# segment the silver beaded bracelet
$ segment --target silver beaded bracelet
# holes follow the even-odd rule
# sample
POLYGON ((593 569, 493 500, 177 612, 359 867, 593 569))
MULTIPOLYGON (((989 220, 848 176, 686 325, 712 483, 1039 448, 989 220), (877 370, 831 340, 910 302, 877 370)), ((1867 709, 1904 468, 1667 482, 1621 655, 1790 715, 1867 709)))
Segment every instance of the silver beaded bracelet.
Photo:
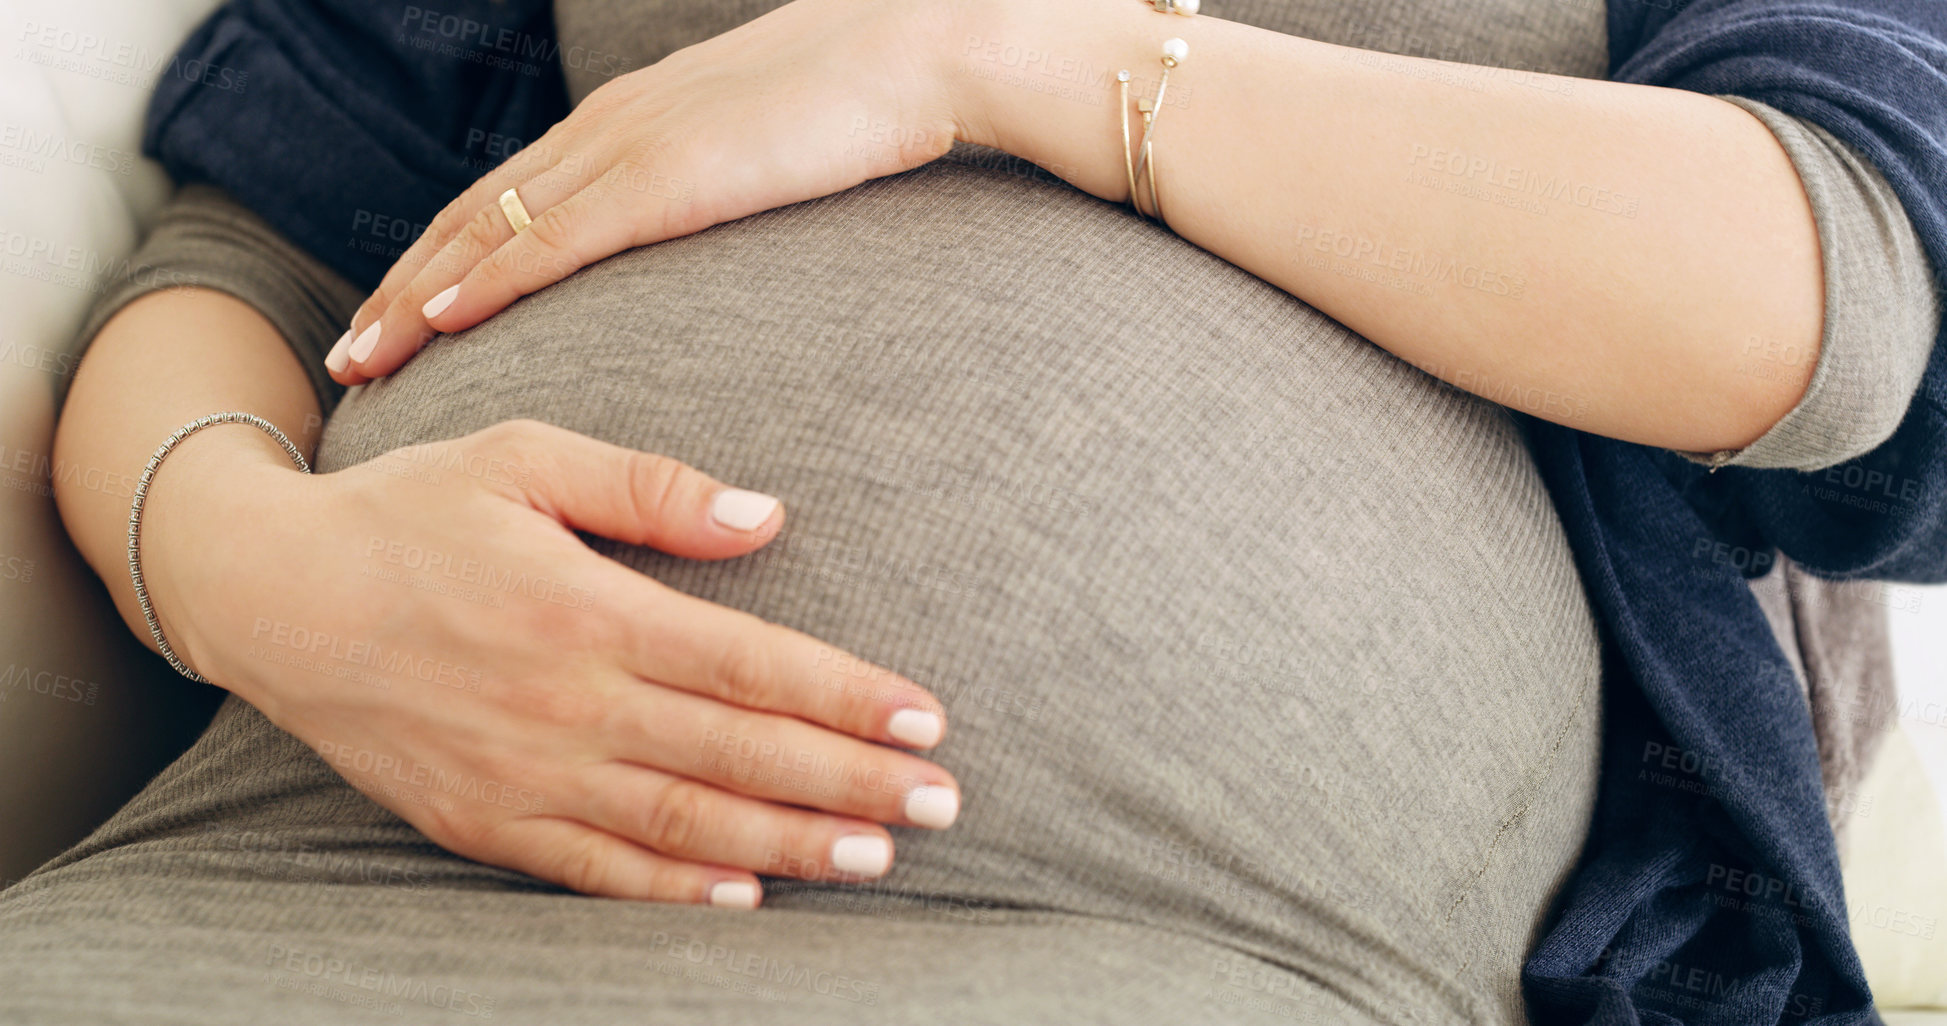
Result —
POLYGON ((139 559, 141 521, 148 489, 154 476, 169 453, 186 438, 204 428, 220 424, 237 423, 252 425, 271 435, 281 446, 302 473, 310 473, 309 464, 294 443, 275 426, 263 418, 242 411, 230 411, 202 417, 179 428, 151 456, 134 490, 128 523, 127 557, 132 582, 144 619, 161 654, 177 672, 198 683, 210 683, 207 679, 183 663, 166 640, 149 597, 139 559))

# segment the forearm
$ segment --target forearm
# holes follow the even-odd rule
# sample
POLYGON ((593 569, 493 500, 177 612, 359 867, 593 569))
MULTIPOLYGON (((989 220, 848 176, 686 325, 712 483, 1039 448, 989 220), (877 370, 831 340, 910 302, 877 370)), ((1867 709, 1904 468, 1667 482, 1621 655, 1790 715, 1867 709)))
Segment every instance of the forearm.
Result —
MULTIPOLYGON (((135 482, 157 446, 182 425, 210 413, 242 409, 276 423, 309 458, 320 430, 319 404, 302 368, 268 320, 238 299, 206 288, 155 292, 128 305, 101 330, 81 363, 57 428, 55 465, 75 472, 56 474, 56 497, 66 528, 78 549, 103 579, 130 629, 153 647, 129 579, 126 549, 130 496, 126 487, 89 487, 89 481, 135 482)), ((221 505, 226 487, 240 500, 249 475, 261 470, 293 471, 288 455, 267 434, 246 425, 218 425, 185 440, 155 476, 144 520, 144 569, 167 632, 169 610, 155 593, 164 571, 150 558, 155 537, 180 517, 225 521, 243 517, 243 504, 221 505)))
POLYGON ((1333 46, 1207 17, 1160 16, 1135 0, 1079 0, 1056 4, 982 0, 965 6, 963 38, 952 44, 948 69, 963 99, 963 136, 1037 161, 1105 199, 1127 196, 1113 72, 1126 66, 1138 79, 1131 96, 1153 94, 1161 40, 1175 34, 1191 44, 1156 127, 1157 182, 1165 214, 1177 233, 1298 296, 1391 352, 1455 384, 1555 421, 1627 440, 1694 451, 1740 448, 1764 432, 1802 396, 1816 359, 1795 360, 1794 373, 1764 377, 1743 372, 1753 348, 1817 354, 1824 316, 1818 229, 1793 167, 1768 129, 1741 109, 1708 96, 1647 87, 1529 74, 1514 76, 1333 46), (1066 91, 1027 89, 979 72, 1009 46, 1046 55, 1029 74, 1081 67, 1102 103, 1078 102, 1072 75, 1066 91))

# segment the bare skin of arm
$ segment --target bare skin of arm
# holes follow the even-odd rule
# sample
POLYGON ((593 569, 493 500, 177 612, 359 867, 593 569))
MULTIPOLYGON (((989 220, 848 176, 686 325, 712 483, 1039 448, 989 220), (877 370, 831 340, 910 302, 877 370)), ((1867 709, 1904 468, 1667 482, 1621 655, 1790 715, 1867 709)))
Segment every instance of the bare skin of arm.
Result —
MULTIPOLYGON (((112 469, 136 480, 156 447, 182 425, 210 413, 229 410, 251 411, 277 425, 309 459, 313 455, 322 423, 318 403, 304 371, 269 321, 242 301, 215 291, 185 289, 153 293, 133 304, 97 337, 82 364, 60 420, 54 456, 64 466, 112 469)), ((163 600, 175 579, 160 563, 172 529, 195 515, 197 493, 213 476, 292 473, 294 464, 271 437, 252 426, 219 425, 186 439, 157 473, 145 517, 145 573, 166 634, 179 604, 163 600)), ((59 488, 56 496, 63 519, 78 549, 106 583, 129 629, 155 649, 129 581, 126 560, 127 498, 101 489, 59 488)))
MULTIPOLYGON (((936 745, 946 722, 933 696, 887 671, 867 670, 877 688, 845 688, 829 667, 866 665, 798 632, 680 594, 587 549, 576 529, 697 559, 733 558, 766 545, 784 524, 776 499, 730 488, 676 462, 532 422, 510 421, 463 438, 404 449, 328 475, 302 475, 269 435, 250 425, 214 425, 187 438, 164 462, 149 489, 141 542, 144 577, 170 647, 193 669, 236 694, 323 755, 347 780, 450 850, 596 895, 753 908, 762 899, 758 873, 851 881, 883 875, 894 857, 887 823, 944 829, 958 812, 958 786, 943 769, 905 750, 936 745), (466 603, 386 580, 387 554, 403 548, 552 583, 546 596, 516 592, 493 604, 466 603), (791 773, 753 772, 746 751, 804 752, 806 765, 856 764, 872 786, 817 790, 791 773), (473 782, 450 797, 413 785, 431 779, 473 782), (726 753, 701 743, 711 735, 744 741, 726 753)), ((156 446, 182 425, 213 412, 244 410, 271 420, 308 454, 316 446, 320 412, 305 374, 270 322, 241 301, 211 290, 185 289, 146 295, 105 325, 82 362, 56 434, 59 465, 98 472, 60 475, 56 495, 69 534, 110 590, 132 631, 150 641, 126 568, 127 496, 85 487, 87 480, 136 480, 156 446)))
POLYGON ((328 365, 347 384, 392 372, 433 335, 472 326, 512 301, 607 255, 914 167, 938 156, 956 139, 993 146, 1035 162, 1105 200, 1128 198, 1114 70, 1127 67, 1138 80, 1130 98, 1153 94, 1165 38, 1188 41, 1155 133, 1159 196, 1170 227, 1187 239, 1291 292, 1395 354, 1458 386, 1591 433, 1687 451, 1731 450, 1752 443, 1801 399, 1815 365, 1823 327, 1823 270, 1811 205, 1782 147, 1758 119, 1730 102, 1686 91, 1463 66, 1335 46, 1210 17, 1163 15, 1136 0, 801 0, 599 88, 567 119, 448 206, 363 306, 328 365), (534 226, 516 237, 494 201, 518 187, 534 226), (1778 374, 1752 375, 1742 369, 1752 351, 1802 353, 1778 374), (699 184, 681 203, 629 184, 653 175, 699 184))
MULTIPOLYGON (((1795 170, 1771 131, 1745 110, 1714 97, 1679 90, 1475 68, 1334 46, 1213 18, 1162 17, 1134 2, 1001 3, 1002 16, 963 35, 954 62, 973 94, 965 134, 1050 167, 1121 170, 1120 134, 1103 131, 1103 110, 971 73, 1009 41, 1087 58, 1155 80, 1162 36, 1181 36, 1190 46, 1156 129, 1159 192, 1170 227, 1189 240, 1291 292, 1405 360, 1491 399, 1550 394, 1579 401, 1529 411, 1598 434, 1692 452, 1739 448, 1754 441, 1801 399, 1817 359, 1823 322, 1823 273, 1816 222, 1795 170), (1742 370, 1754 348, 1808 355, 1770 381, 1742 370)), ((1094 173, 1078 185, 1118 199, 1129 190, 1094 173)))
MULTIPOLYGON (((1161 15, 1135 0, 800 0, 600 88, 559 125, 457 198, 392 269, 326 362, 346 385, 393 372, 437 332, 461 330, 602 257, 916 167, 963 139, 1015 152, 1108 201, 1128 198, 1113 77, 1097 76, 1097 104, 976 74, 996 53, 1039 53, 1051 79, 1070 61, 1154 81, 1163 38, 1189 41, 1156 134, 1162 207, 1174 231, 1326 312, 1401 357, 1487 398, 1558 396, 1571 401, 1511 404, 1590 432, 1685 451, 1746 446, 1795 406, 1809 381, 1823 324, 1822 267, 1810 204, 1779 143, 1733 104, 1687 92, 1535 75, 1525 83, 1438 62, 1375 55, 1211 18, 1161 15), (1517 194, 1534 176, 1571 185, 1542 215, 1445 187, 1452 180, 1517 194), (1751 376, 1738 368, 1753 344, 1806 354, 1794 374, 1751 376), (495 200, 516 187, 534 222, 517 236, 495 200), (679 201, 642 181, 702 183, 679 201)), ((544 815, 437 814, 410 803, 389 804, 448 848, 593 892, 703 902, 727 884, 741 904, 768 852, 843 878, 836 840, 885 836, 876 823, 951 821, 925 800, 958 793, 939 767, 870 742, 927 747, 894 729, 902 711, 939 715, 933 697, 896 678, 866 697, 782 685, 814 675, 821 647, 788 631, 670 593, 587 552, 572 527, 700 559, 733 557, 769 542, 783 515, 730 527, 712 515, 726 489, 692 470, 536 425, 514 424, 444 444, 482 450, 535 472, 523 486, 465 478, 427 486, 361 468, 307 479, 251 427, 217 427, 185 444, 156 482, 144 547, 165 627, 187 660, 317 747, 349 739, 498 779, 540 780, 562 798, 544 815), (656 725, 722 715, 696 701, 737 706, 741 731, 877 766, 899 792, 844 795, 823 813, 785 810, 647 741, 656 725), (507 674, 473 702, 427 706, 319 686, 250 653, 266 608, 314 633, 419 649, 507 674), (490 625, 356 577, 373 541, 435 543, 508 566, 531 566, 610 599, 581 617, 522 607, 490 625), (588 652, 587 702, 545 700, 562 644, 588 652), (451 743, 467 733, 511 739, 519 757, 451 743)), ((63 463, 135 476, 154 445, 183 422, 220 409, 251 408, 311 446, 316 412, 300 372, 262 318, 207 292, 145 298, 110 324, 81 368, 56 446, 63 463)), ((143 637, 120 560, 126 512, 117 499, 61 490, 69 528, 143 637)))

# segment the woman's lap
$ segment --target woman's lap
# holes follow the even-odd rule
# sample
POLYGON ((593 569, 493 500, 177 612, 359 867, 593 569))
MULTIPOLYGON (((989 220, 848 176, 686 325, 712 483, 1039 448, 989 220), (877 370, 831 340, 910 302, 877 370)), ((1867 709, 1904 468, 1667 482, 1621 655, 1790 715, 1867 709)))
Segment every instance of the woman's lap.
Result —
MULTIPOLYGON (((1204 938, 1131 919, 937 900, 866 887, 869 900, 850 908, 829 893, 784 893, 759 913, 586 899, 446 853, 346 784, 322 758, 233 698, 201 741, 89 840, 0 898, 0 1020, 11 1022, 459 1022, 458 1015, 568 1024, 642 1020, 736 1024, 789 1023, 1054 1022, 1398 1023, 1461 1022, 1439 1009, 1380 1005, 1359 978, 1449 972, 1466 975, 1467 966, 1423 964, 1410 937, 1377 962, 1315 977, 1204 938)), ((1532 797, 1544 807, 1539 831, 1560 831, 1575 821, 1552 810, 1579 803, 1580 773, 1552 773, 1532 797)), ((1534 914, 1524 903, 1500 908, 1510 890, 1489 869, 1470 897, 1518 933, 1534 914)), ((1531 836, 1527 821, 1512 822, 1501 840, 1503 859, 1519 866, 1522 849, 1574 849, 1580 838, 1531 836)), ((1160 878, 1196 871, 1195 860, 1159 855, 1152 869, 1160 878)), ((1335 922, 1311 923, 1321 953, 1335 949, 1335 922)), ((453 800, 401 773, 401 785, 425 801, 453 800)), ((1430 833, 1450 828, 1433 810, 1415 809, 1430 833)), ((1320 866, 1312 878, 1333 889, 1333 866, 1320 866)))
MULTIPOLYGON (((464 1022, 470 1016, 566 1024, 656 1020, 755 1026, 762 1023, 1129 1022, 1410 1023, 1461 1022, 1442 1009, 1384 1004, 1385 987, 1362 985, 1396 975, 1467 974, 1468 966, 1426 963, 1414 937, 1392 937, 1398 948, 1314 976, 1205 938, 1142 921, 1041 908, 1007 908, 866 887, 847 905, 841 892, 780 892, 759 912, 582 899, 518 875, 451 856, 345 783, 324 759, 233 698, 197 745, 91 838, 0 898, 0 1021, 50 1023, 464 1022)), ((1505 825, 1499 860, 1469 894, 1474 907, 1506 921, 1481 933, 1523 933, 1534 912, 1517 881, 1524 852, 1549 861, 1551 850, 1571 850, 1584 781, 1574 765, 1548 775, 1532 797, 1542 813, 1505 825)), ((1149 867, 1159 880, 1214 873, 1200 858, 1158 848, 1149 867)), ((473 781, 445 786, 396 775, 413 801, 474 800, 473 781)), ((1323 954, 1347 952, 1329 916, 1303 928, 1323 954)), ((1311 876, 1323 893, 1350 886, 1322 864, 1311 876)), ((1415 808, 1431 834, 1459 826, 1415 808)), ((1372 897, 1335 894, 1349 908, 1372 897)))
POLYGON ((1174 1021, 1356 1022, 1359 1014, 1302 977, 1213 943, 1133 923, 1039 910, 883 904, 871 915, 793 907, 743 911, 587 899, 449 855, 349 787, 303 745, 233 698, 202 740, 94 836, 0 898, 0 1020, 12 1023, 458 1022, 461 1016, 570 1024, 645 1020, 747 1026, 757 1023, 1088 1022, 1174 1021))

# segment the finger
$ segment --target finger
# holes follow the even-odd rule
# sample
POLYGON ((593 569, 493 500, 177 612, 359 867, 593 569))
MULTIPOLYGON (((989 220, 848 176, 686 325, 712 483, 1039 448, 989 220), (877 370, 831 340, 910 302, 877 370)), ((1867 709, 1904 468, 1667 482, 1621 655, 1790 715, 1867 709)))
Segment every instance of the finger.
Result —
POLYGON ((745 613, 658 586, 653 590, 614 588, 632 656, 625 665, 639 675, 737 706, 792 716, 865 740, 906 748, 929 749, 941 742, 946 728, 945 708, 930 692, 910 680, 810 636, 745 613))
POLYGON ((781 530, 785 516, 781 502, 772 496, 726 485, 679 461, 603 442, 565 429, 533 421, 509 421, 481 432, 480 444, 502 449, 511 463, 524 469, 518 491, 532 507, 573 529, 691 559, 720 559, 743 555, 768 543, 781 530))
POLYGON ((390 307, 397 295, 485 208, 493 205, 500 194, 559 164, 572 164, 574 157, 562 142, 570 130, 566 122, 556 125, 535 142, 477 180, 441 211, 387 272, 377 290, 358 307, 348 331, 327 357, 326 367, 339 382, 353 385, 368 379, 349 364, 349 346, 390 307))
POLYGON ((732 707, 706 697, 645 681, 643 700, 618 702, 604 729, 605 749, 623 760, 717 786, 753 798, 798 805, 882 823, 946 829, 959 815, 959 789, 951 774, 939 766, 904 751, 866 742, 784 715, 732 707))
POLYGON ((574 158, 564 140, 574 132, 566 121, 553 126, 538 139, 478 178, 443 208, 388 271, 374 296, 383 296, 384 303, 362 305, 360 313, 369 315, 366 320, 353 323, 366 323, 390 302, 390 297, 401 289, 470 222, 479 210, 492 205, 506 189, 516 187, 558 165, 572 165, 574 158))
POLYGON ((543 211, 530 210, 534 219, 530 227, 472 265, 450 295, 441 295, 439 315, 432 321, 443 331, 461 331, 492 316, 520 298, 563 279, 582 268, 621 251, 676 234, 667 228, 671 201, 630 185, 650 178, 639 166, 625 161, 607 170, 600 179, 543 211), (644 229, 650 225, 661 226, 653 232, 644 229))
POLYGON ((654 853, 612 834, 561 818, 527 817, 505 821, 494 829, 480 858, 589 895, 647 901, 755 908, 761 897, 761 886, 753 874, 729 868, 696 864, 654 853))
MULTIPOLYGON (((497 193, 474 211, 466 223, 394 294, 376 317, 356 333, 345 351, 350 370, 369 379, 388 375, 406 362, 439 332, 428 316, 440 312, 453 298, 452 288, 485 259, 517 235, 497 193)), ((586 160, 576 158, 545 169, 514 187, 522 205, 530 216, 538 216, 569 199, 589 183, 585 174, 586 160)))
POLYGON ((891 836, 877 824, 817 813, 734 794, 706 784, 626 763, 611 763, 589 769, 579 801, 589 824, 655 852, 681 860, 749 870, 767 875, 814 880, 877 878, 889 870, 894 851, 891 836))

